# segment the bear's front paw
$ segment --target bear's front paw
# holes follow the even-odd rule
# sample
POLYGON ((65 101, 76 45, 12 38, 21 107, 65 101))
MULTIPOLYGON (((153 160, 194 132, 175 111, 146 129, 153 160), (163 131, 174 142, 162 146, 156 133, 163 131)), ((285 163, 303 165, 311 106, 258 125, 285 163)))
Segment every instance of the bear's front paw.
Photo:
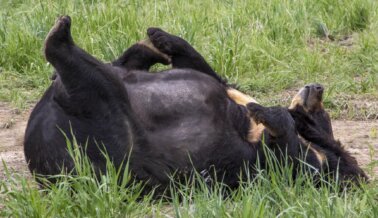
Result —
POLYGON ((252 102, 247 104, 247 109, 249 110, 249 114, 257 124, 262 123, 263 123, 265 119, 264 116, 265 107, 262 106, 256 103, 255 103, 252 102))

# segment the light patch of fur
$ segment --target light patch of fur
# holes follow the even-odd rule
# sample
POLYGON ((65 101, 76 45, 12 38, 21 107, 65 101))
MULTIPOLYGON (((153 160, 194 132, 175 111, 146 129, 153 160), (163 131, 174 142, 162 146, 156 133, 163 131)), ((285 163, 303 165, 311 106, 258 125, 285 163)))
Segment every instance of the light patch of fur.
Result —
POLYGON ((261 124, 257 124, 251 117, 250 122, 250 126, 251 126, 249 130, 247 140, 252 143, 255 143, 261 140, 261 137, 263 132, 265 128, 265 126, 261 124))
POLYGON ((306 112, 312 112, 320 110, 324 109, 323 108, 323 103, 316 98, 313 93, 310 93, 305 103, 302 94, 304 90, 304 88, 302 88, 294 97, 288 109, 293 109, 297 107, 298 106, 302 106, 306 112))
POLYGON ((171 58, 167 55, 163 53, 154 46, 152 42, 148 39, 144 39, 146 40, 142 40, 137 43, 144 46, 145 46, 152 50, 154 52, 158 54, 168 61, 170 64, 171 62, 171 58))
POLYGON ((235 89, 231 88, 230 87, 227 91, 228 96, 236 102, 237 104, 245 106, 249 103, 253 102, 254 103, 258 103, 255 99, 250 96, 247 95, 235 89))
POLYGON ((322 166, 324 162, 326 159, 325 154, 323 152, 319 151, 318 151, 310 145, 312 144, 310 142, 307 146, 313 153, 314 151, 314 153, 320 164, 322 166))
MULTIPOLYGON (((253 102, 254 103, 258 103, 255 99, 235 89, 231 88, 230 87, 227 91, 228 96, 236 102, 237 104, 245 106, 249 103, 253 102)), ((251 117, 250 119, 250 128, 248 134, 247 140, 252 143, 253 143, 257 142, 261 140, 261 136, 265 128, 265 126, 261 124, 257 124, 251 117)))
MULTIPOLYGON (((295 95, 289 107, 289 109, 293 109, 299 105, 299 106, 303 106, 304 104, 304 102, 302 96, 298 93, 299 94, 295 95)), ((306 106, 304 109, 307 110, 306 106)))

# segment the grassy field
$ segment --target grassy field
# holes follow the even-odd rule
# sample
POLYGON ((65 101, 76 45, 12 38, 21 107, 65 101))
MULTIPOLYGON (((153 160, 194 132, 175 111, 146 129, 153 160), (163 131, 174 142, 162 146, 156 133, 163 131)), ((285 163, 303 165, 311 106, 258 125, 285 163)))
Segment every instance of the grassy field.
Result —
POLYGON ((2 0, 0 4, 0 64, 2 73, 0 75, 0 101, 10 101, 16 106, 21 107, 30 102, 35 102, 50 83, 51 68, 43 58, 42 50, 44 38, 58 15, 67 14, 73 16, 73 36, 79 45, 100 59, 107 61, 113 60, 132 44, 146 37, 146 29, 151 26, 157 26, 183 37, 193 44, 218 72, 266 104, 286 103, 280 94, 285 90, 292 90, 310 82, 318 82, 326 85, 326 104, 336 112, 343 104, 337 102, 354 96, 365 99, 378 99, 378 3, 373 0, 327 0, 317 1, 283 0, 260 1, 256 0, 228 1, 142 1, 138 0, 120 1, 10 1, 2 0))
POLYGON ((38 189, 35 183, 18 174, 7 173, 7 177, 4 181, 0 181, 0 217, 142 217, 241 217, 245 218, 254 217, 360 217, 378 217, 378 184, 376 180, 358 187, 351 186, 348 190, 343 189, 335 182, 327 182, 321 174, 319 187, 314 187, 314 180, 303 173, 293 180, 290 165, 277 165, 277 160, 268 152, 268 164, 271 171, 259 170, 252 180, 243 182, 237 190, 230 190, 220 183, 213 182, 211 187, 198 173, 187 183, 179 184, 172 181, 168 194, 158 197, 152 194, 142 195, 143 184, 133 182, 127 166, 125 171, 116 170, 107 157, 107 174, 96 177, 87 157, 81 155, 77 144, 69 142, 68 147, 71 155, 75 162, 76 176, 54 176, 59 181, 55 184, 45 183, 48 188, 38 189))
MULTIPOLYGON (((77 44, 98 58, 105 61, 113 60, 132 44, 146 37, 146 29, 155 25, 186 39, 204 56, 215 70, 230 81, 239 84, 241 89, 253 95, 264 104, 288 104, 288 99, 283 94, 310 82, 318 82, 326 85, 325 103, 336 119, 354 98, 378 103, 378 3, 374 0, 272 0, 268 1, 254 0, 216 0, 160 1, 132 0, 116 1, 75 0, 71 1, 0 0, 0 101, 10 102, 15 107, 28 108, 37 101, 49 85, 52 68, 44 59, 42 52, 43 41, 58 15, 69 14, 73 20, 72 33, 77 44)), ((168 216, 189 217, 260 217, 264 216, 303 217, 378 217, 378 183, 374 182, 355 191, 338 193, 334 186, 315 189, 309 182, 299 185, 278 175, 261 172, 253 185, 247 183, 227 198, 222 197, 220 187, 211 192, 203 187, 192 188, 189 184, 174 194, 171 202, 151 200, 149 196, 136 201, 140 187, 128 188, 115 186, 116 175, 106 175, 98 182, 86 174, 78 178, 67 178, 47 191, 38 189, 26 179, 15 175, 10 175, 7 182, 1 182, 0 216, 26 217, 66 217, 77 216, 118 217, 130 216, 137 217, 148 215, 162 217, 168 216), (76 187, 76 192, 69 192, 71 185, 76 187)), ((348 117, 355 118, 366 117, 368 112, 364 110, 351 110, 348 117)))

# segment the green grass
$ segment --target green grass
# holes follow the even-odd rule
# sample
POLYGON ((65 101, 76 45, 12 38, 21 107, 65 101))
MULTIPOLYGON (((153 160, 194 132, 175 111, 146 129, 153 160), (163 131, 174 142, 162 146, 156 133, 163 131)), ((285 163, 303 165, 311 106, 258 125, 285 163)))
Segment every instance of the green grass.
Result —
MULTIPOLYGON (((351 98, 367 99, 378 103, 378 3, 374 0, 277 0, 263 1, 259 0, 221 1, 216 0, 162 1, 132 0, 116 1, 75 0, 70 1, 0 0, 0 101, 6 101, 17 107, 25 108, 36 102, 49 85, 52 68, 44 59, 42 52, 44 38, 58 15, 69 14, 73 19, 72 33, 77 44, 101 60, 109 61, 115 58, 134 43, 146 37, 146 29, 151 26, 157 26, 186 39, 205 57, 215 70, 267 105, 288 103, 289 99, 283 99, 282 94, 310 82, 318 82, 326 85, 325 104, 337 118, 351 98)), ((60 183, 51 186, 49 190, 36 188, 35 183, 17 174, 8 174, 8 178, 0 183, 0 216, 23 217, 119 217, 164 216, 192 217, 378 217, 378 185, 376 181, 354 191, 338 193, 335 189, 336 184, 316 190, 306 178, 297 178, 306 182, 302 185, 295 185, 285 179, 285 175, 263 172, 259 173, 254 183, 246 183, 226 198, 221 195, 222 185, 217 183, 215 190, 210 191, 203 186, 195 187, 188 184, 176 190, 169 201, 153 200, 150 195, 139 198, 140 184, 126 187, 117 185, 118 177, 123 176, 126 182, 129 178, 128 174, 120 174, 110 166, 109 174, 95 180, 87 169, 78 177, 62 177, 60 183)), ((363 112, 351 110, 352 118, 363 112)))
POLYGON ((49 189, 37 189, 35 185, 23 177, 15 175, 11 176, 12 180, 8 183, 0 182, 2 197, 0 201, 2 205, 0 216, 5 217, 146 217, 150 216, 157 217, 271 217, 279 216, 284 217, 376 217, 378 213, 378 187, 376 182, 348 192, 335 192, 336 185, 332 184, 328 187, 314 188, 309 179, 299 178, 296 182, 304 180, 304 185, 291 185, 276 173, 268 174, 262 171, 252 183, 245 183, 238 190, 231 192, 227 198, 222 193, 228 189, 220 184, 215 184, 215 188, 209 189, 205 186, 202 180, 197 181, 201 186, 195 186, 188 184, 174 188, 168 199, 153 198, 152 195, 140 196, 141 185, 135 184, 128 186, 116 186, 117 177, 113 169, 113 173, 105 175, 98 180, 92 177, 84 175, 77 177, 63 177, 58 184, 51 185, 49 189))
MULTIPOLYGON (((238 83, 243 90, 253 95, 265 104, 273 104, 272 97, 281 95, 283 91, 297 88, 309 82, 320 82, 327 87, 326 102, 333 102, 345 95, 370 96, 377 100, 378 96, 378 5, 375 0, 325 0, 319 1, 281 0, 261 1, 257 0, 225 1, 210 0, 206 1, 143 1, 139 0, 119 1, 114 0, 102 1, 42 1, 27 0, 23 1, 0 1, 0 64, 2 73, 0 75, 0 101, 11 101, 16 106, 22 107, 37 100, 49 84, 49 80, 52 70, 43 57, 42 50, 44 38, 58 15, 69 14, 73 19, 73 35, 78 45, 101 60, 109 61, 120 55, 122 51, 134 43, 146 37, 146 29, 151 26, 157 26, 185 38, 196 47, 217 71, 232 82, 238 83), (345 37, 349 37, 350 44, 345 45, 345 37)), ((287 101, 279 100, 278 103, 287 104, 287 101)), ((341 108, 337 106, 331 109, 336 111, 341 108)))
POLYGON ((340 188, 337 182, 326 182, 321 174, 321 187, 315 188, 313 179, 301 173, 296 179, 291 178, 292 170, 288 165, 280 166, 269 151, 268 153, 268 164, 271 171, 259 170, 253 180, 244 181, 237 190, 229 190, 226 186, 216 182, 210 188, 199 174, 195 174, 192 180, 185 183, 178 183, 173 180, 167 194, 163 197, 153 196, 153 192, 142 196, 143 184, 133 181, 126 162, 126 171, 117 170, 107 157, 107 174, 96 177, 93 169, 86 156, 81 155, 80 148, 75 141, 72 143, 68 141, 68 149, 75 163, 76 175, 69 174, 53 176, 59 182, 52 184, 44 180, 45 188, 39 188, 35 183, 18 174, 13 174, 6 169, 6 179, 0 182, 0 217, 7 217, 218 217, 333 217, 376 217, 378 213, 378 184, 376 180, 358 187, 351 186, 347 191, 340 188))

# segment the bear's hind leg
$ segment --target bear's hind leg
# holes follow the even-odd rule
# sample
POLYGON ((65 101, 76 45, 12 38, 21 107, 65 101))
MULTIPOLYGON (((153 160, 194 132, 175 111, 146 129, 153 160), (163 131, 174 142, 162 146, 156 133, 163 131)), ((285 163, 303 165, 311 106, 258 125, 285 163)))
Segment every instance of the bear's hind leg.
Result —
POLYGON ((75 45, 71 35, 71 18, 68 16, 60 16, 46 38, 44 51, 47 61, 52 64, 63 83, 65 88, 71 95, 73 91, 77 93, 81 90, 96 87, 101 87, 104 83, 104 77, 110 77, 105 74, 110 74, 111 68, 90 55, 80 48, 75 45))

